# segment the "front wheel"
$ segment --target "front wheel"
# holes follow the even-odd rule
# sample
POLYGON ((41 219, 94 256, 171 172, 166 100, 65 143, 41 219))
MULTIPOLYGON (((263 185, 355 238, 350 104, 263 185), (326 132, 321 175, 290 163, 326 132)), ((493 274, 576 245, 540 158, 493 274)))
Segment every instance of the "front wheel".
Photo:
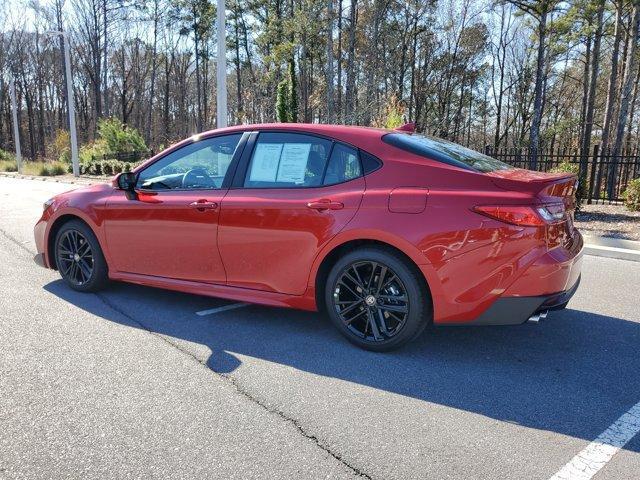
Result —
POLYGON ((389 249, 368 246, 349 253, 338 260, 329 273, 325 289, 325 302, 327 311, 333 323, 348 340, 362 348, 375 351, 386 351, 394 349, 410 341, 419 335, 431 320, 431 299, 423 278, 417 268, 400 255, 389 249))
POLYGON ((75 290, 86 292, 94 292, 103 288, 108 280, 108 272, 107 265, 98 241, 89 227, 81 221, 71 220, 63 225, 57 233, 55 241, 55 256, 57 268, 65 282, 75 290))

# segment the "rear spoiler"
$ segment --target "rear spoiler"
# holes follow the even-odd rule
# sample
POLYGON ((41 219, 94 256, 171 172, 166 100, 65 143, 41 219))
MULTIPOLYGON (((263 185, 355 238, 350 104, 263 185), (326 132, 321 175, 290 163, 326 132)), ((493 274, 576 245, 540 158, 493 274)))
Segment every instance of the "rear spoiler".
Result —
POLYGON ((565 198, 574 196, 578 185, 578 180, 577 175, 568 172, 556 173, 535 172, 529 170, 516 169, 512 170, 507 170, 488 172, 487 175, 491 177, 493 183, 500 188, 512 191, 522 191, 542 197, 558 197, 565 198))
POLYGON ((416 123, 414 122, 410 122, 405 124, 394 129, 395 131, 411 133, 415 133, 416 129, 416 123))

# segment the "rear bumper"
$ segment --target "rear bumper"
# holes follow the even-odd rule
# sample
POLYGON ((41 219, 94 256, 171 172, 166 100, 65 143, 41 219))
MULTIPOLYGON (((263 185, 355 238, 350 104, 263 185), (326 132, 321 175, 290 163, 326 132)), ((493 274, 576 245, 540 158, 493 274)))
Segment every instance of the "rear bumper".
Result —
POLYGON ((540 245, 540 239, 524 235, 520 237, 508 237, 491 244, 489 248, 480 248, 452 258, 438 266, 428 265, 422 266, 423 272, 431 288, 434 308, 434 325, 501 325, 522 323, 543 306, 547 309, 559 308, 566 303, 577 287, 583 259, 583 239, 578 231, 574 231, 571 241, 560 247, 549 249, 546 244, 540 245))
POLYGON ((516 325, 524 323, 534 314, 548 310, 561 309, 565 307, 576 291, 580 282, 580 275, 569 289, 549 295, 525 297, 503 297, 499 298, 482 314, 475 321, 468 323, 464 325, 516 325))

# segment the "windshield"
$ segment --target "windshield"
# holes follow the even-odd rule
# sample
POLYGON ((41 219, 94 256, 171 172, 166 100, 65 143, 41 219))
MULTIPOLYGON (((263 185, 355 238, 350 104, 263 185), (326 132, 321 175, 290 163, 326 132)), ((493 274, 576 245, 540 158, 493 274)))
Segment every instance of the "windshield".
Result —
POLYGON ((414 154, 452 165, 485 173, 491 171, 512 169, 515 168, 505 163, 483 154, 449 141, 437 138, 418 134, 390 133, 382 137, 384 142, 414 154))

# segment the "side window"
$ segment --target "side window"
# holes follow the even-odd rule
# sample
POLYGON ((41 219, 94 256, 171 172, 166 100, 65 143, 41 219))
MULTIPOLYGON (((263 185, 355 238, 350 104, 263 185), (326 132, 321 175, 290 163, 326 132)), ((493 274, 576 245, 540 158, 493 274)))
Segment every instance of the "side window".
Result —
POLYGON ((318 137, 295 133, 265 132, 259 134, 245 177, 244 186, 248 188, 294 188, 320 186, 331 147, 332 142, 318 137))
POLYGON ((363 169, 365 174, 368 174, 380 168, 382 164, 380 160, 372 155, 364 151, 360 151, 360 157, 363 169))
POLYGON ((137 188, 156 190, 179 189, 220 189, 233 155, 242 135, 242 133, 237 134, 208 138, 185 146, 167 155, 139 173, 137 188))
POLYGON ((333 149, 326 172, 323 185, 331 185, 344 182, 359 177, 363 175, 357 150, 343 144, 336 143, 333 149))

